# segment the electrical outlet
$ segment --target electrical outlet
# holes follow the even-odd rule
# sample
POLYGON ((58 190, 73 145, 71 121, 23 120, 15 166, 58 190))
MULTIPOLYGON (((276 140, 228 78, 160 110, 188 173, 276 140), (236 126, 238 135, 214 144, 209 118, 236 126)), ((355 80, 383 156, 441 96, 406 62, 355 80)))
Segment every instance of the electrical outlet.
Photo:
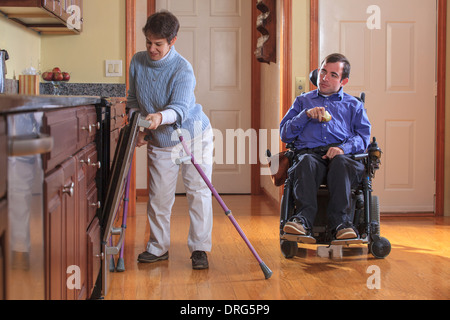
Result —
POLYGON ((307 86, 306 82, 306 78, 304 77, 296 77, 296 83, 295 81, 296 87, 296 93, 295 91, 296 96, 300 96, 301 94, 305 93, 307 89, 306 86, 307 86))
POLYGON ((120 77, 123 75, 122 66, 122 60, 106 60, 105 63, 106 77, 120 77))

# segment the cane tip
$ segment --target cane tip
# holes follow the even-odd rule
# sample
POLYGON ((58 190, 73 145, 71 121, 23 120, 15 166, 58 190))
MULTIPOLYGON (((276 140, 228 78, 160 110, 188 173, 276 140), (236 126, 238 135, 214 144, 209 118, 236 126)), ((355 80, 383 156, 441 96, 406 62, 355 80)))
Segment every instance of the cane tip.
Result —
POLYGON ((264 262, 261 262, 260 266, 264 274, 265 278, 265 279, 269 279, 272 276, 273 272, 266 266, 264 262))

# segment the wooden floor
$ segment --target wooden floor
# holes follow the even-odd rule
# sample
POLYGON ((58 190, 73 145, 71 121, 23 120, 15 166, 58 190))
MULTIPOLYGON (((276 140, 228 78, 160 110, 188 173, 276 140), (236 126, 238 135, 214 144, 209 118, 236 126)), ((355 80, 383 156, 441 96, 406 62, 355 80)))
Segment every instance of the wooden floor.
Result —
POLYGON ((187 237, 189 226, 186 198, 181 196, 176 199, 172 218, 171 247, 169 253, 169 260, 152 264, 137 264, 137 257, 144 249, 149 236, 149 228, 146 213, 146 203, 137 203, 137 216, 128 218, 125 254, 125 273, 110 273, 109 289, 105 300, 290 300, 315 299, 450 299, 450 218, 382 218, 381 234, 392 243, 392 252, 386 259, 380 260, 367 253, 367 244, 344 248, 342 257, 318 256, 317 246, 301 245, 298 255, 292 259, 285 259, 279 248, 279 222, 278 209, 270 205, 263 196, 224 196, 225 202, 263 260, 273 272, 272 278, 266 281, 257 262, 228 219, 214 200, 213 250, 208 254, 210 267, 206 270, 192 270, 190 256, 187 247, 187 237), (369 285, 379 284, 380 288, 369 289, 369 285))

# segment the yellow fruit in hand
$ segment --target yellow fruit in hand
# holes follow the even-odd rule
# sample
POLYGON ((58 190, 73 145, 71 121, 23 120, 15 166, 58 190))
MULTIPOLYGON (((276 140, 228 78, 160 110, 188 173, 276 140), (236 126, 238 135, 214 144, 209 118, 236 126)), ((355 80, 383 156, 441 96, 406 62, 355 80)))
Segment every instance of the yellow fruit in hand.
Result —
POLYGON ((320 122, 327 122, 331 121, 332 117, 330 113, 327 111, 325 111, 325 115, 326 116, 322 117, 322 121, 320 122))

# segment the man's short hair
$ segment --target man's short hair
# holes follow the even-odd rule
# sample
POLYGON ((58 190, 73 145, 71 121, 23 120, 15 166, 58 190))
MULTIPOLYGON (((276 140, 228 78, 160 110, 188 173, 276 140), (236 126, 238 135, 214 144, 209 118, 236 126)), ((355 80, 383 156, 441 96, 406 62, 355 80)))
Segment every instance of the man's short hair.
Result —
POLYGON ((329 55, 325 58, 321 64, 321 68, 324 64, 328 63, 332 63, 341 62, 344 64, 342 76, 342 80, 349 78, 351 69, 351 67, 350 63, 347 58, 343 55, 339 53, 334 53, 329 55))
POLYGON ((179 20, 173 14, 166 10, 162 10, 162 11, 155 13, 148 17, 147 22, 144 28, 142 29, 145 35, 149 33, 153 35, 162 39, 164 38, 168 40, 169 45, 176 36, 177 36, 180 26, 179 20))

